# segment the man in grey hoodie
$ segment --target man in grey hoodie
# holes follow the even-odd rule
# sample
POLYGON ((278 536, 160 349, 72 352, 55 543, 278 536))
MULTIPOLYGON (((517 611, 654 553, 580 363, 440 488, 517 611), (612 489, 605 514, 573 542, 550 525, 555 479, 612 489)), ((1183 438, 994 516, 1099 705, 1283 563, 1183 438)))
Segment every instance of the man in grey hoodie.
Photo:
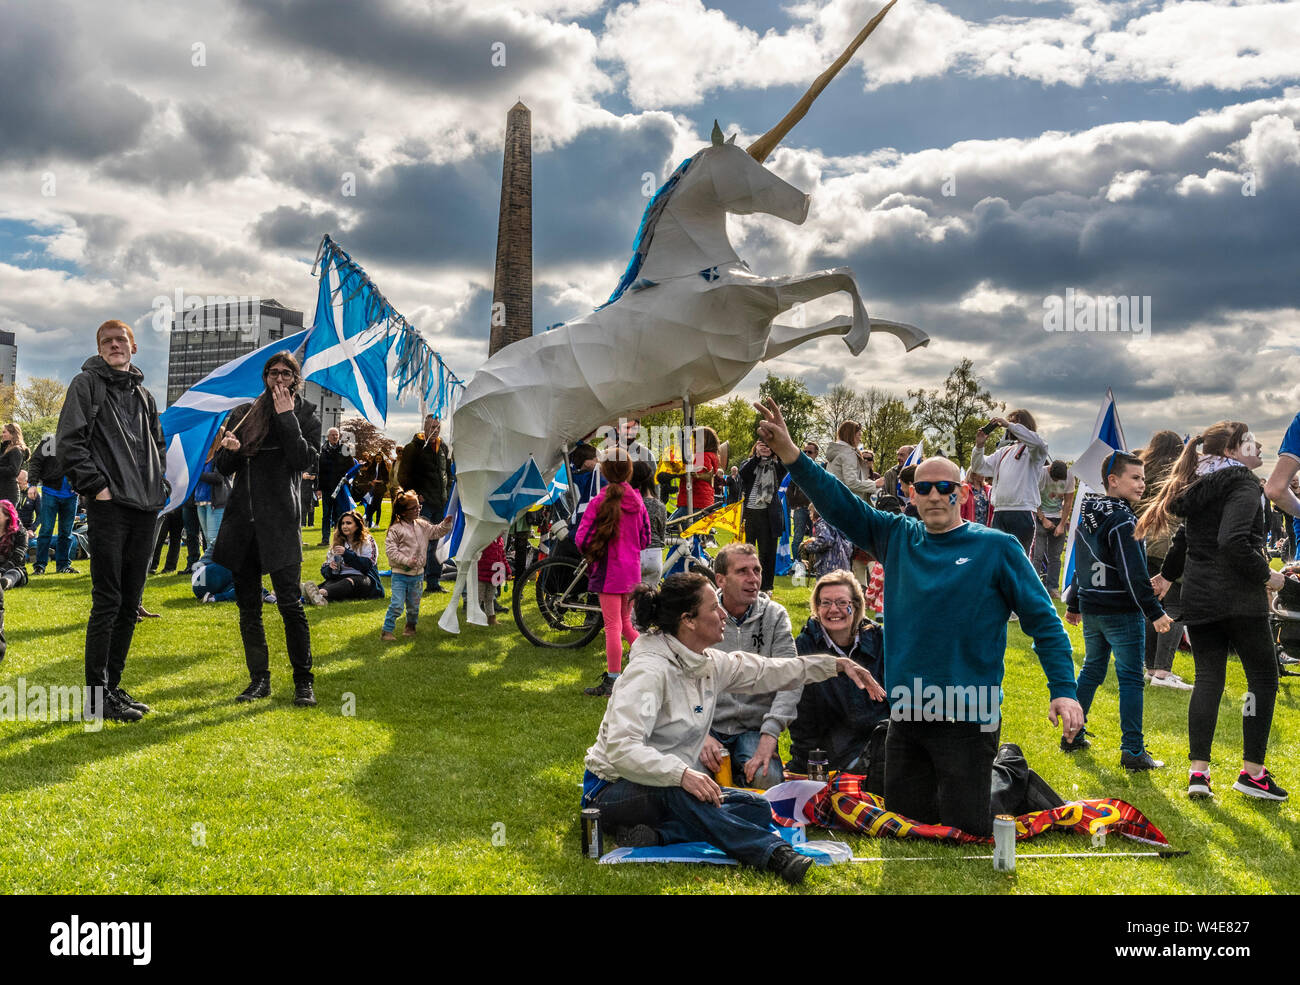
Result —
MULTIPOLYGON (((802 684, 788 690, 759 694, 728 693, 719 696, 712 726, 700 755, 700 762, 716 773, 724 750, 731 756, 734 785, 765 789, 783 781, 783 765, 776 751, 780 735, 794 719, 802 690, 802 684)), ((714 560, 722 607, 727 611, 723 640, 716 648, 728 653, 744 651, 779 659, 797 656, 789 617, 784 607, 760 591, 762 568, 754 545, 734 542, 724 547, 714 560)))

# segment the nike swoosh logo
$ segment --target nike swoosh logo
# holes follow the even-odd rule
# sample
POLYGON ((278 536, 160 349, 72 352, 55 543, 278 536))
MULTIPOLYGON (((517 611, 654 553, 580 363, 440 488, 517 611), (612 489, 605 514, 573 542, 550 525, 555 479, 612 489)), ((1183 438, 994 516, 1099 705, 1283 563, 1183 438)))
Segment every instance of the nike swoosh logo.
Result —
POLYGON ((966 557, 963 557, 956 560, 956 565, 961 565, 965 563, 970 559, 966 557))

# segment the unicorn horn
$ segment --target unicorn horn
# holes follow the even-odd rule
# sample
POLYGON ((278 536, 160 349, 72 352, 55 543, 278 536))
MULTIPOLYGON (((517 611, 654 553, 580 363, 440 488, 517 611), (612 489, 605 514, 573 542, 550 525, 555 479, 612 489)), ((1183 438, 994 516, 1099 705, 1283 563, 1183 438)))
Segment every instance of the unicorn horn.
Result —
POLYGON ((849 60, 898 0, 891 1, 869 21, 844 51, 815 81, 779 123, 749 146, 748 153, 761 164, 773 152, 780 141, 804 116, 813 102, 849 60))

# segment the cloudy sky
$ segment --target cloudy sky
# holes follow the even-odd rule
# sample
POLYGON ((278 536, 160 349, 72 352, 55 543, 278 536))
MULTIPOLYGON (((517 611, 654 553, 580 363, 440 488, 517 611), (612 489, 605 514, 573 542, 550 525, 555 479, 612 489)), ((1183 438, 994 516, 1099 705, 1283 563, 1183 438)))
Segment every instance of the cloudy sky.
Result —
MULTIPOLYGON (((93 348, 93 327, 113 316, 137 326, 145 377, 163 397, 168 343, 152 329, 152 299, 176 293, 272 296, 311 315, 316 289, 309 272, 322 233, 331 232, 464 378, 486 360, 505 112, 519 98, 533 110, 535 328, 572 318, 607 297, 628 259, 649 171, 657 182, 706 141, 715 118, 744 145, 771 126, 879 7, 879 0, 701 0, 461 2, 430 0, 222 0, 201 6, 154 1, 0 3, 0 60, 8 88, 0 107, 0 329, 17 333, 20 376, 70 377, 93 348), (355 195, 344 195, 344 174, 355 174, 355 195)), ((1271 451, 1300 405, 1300 2, 902 0, 767 165, 813 197, 802 227, 765 216, 731 220, 732 241, 757 273, 776 275, 846 265, 855 271, 870 313, 921 325, 933 342, 907 356, 894 338, 878 336, 858 360, 829 338, 759 367, 738 391, 751 396, 767 370, 801 376, 817 394, 837 382, 895 390, 936 385, 966 355, 999 400, 1034 411, 1055 453, 1071 458, 1085 446, 1104 389, 1113 386, 1131 444, 1164 426, 1187 432, 1226 416, 1249 421, 1271 451), (1045 298, 1079 295, 1150 297, 1149 330, 1098 334, 1045 331, 1045 298)), ((395 435, 414 422, 410 406, 389 417, 395 435)), ((843 294, 828 312, 849 312, 843 294)))

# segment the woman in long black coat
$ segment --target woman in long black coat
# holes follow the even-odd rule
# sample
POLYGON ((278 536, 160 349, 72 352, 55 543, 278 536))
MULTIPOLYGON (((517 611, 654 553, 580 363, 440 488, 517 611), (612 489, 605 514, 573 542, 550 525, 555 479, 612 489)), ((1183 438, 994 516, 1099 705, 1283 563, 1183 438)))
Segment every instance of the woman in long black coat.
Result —
POLYGON ((321 425, 314 408, 298 395, 303 383, 299 366, 291 354, 279 353, 267 360, 262 374, 266 389, 254 402, 237 407, 231 414, 226 435, 213 461, 218 472, 235 477, 212 558, 232 572, 250 684, 237 700, 249 701, 270 696, 269 654, 262 618, 262 574, 269 574, 285 629, 287 647, 295 684, 295 705, 315 705, 310 634, 300 595, 302 557, 300 480, 303 472, 315 470, 321 425))

